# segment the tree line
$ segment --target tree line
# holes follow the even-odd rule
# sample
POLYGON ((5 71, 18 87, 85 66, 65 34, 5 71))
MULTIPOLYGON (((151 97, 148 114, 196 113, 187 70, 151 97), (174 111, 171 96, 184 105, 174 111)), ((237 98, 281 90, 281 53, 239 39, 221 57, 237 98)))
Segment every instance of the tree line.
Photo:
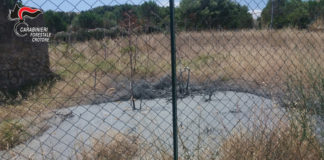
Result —
POLYGON ((291 27, 296 28, 303 29, 307 28, 310 24, 316 20, 321 20, 324 24, 324 0, 269 0, 265 8, 263 9, 261 18, 259 19, 264 27, 278 28, 291 27))
MULTIPOLYGON (((273 28, 277 29, 287 27, 291 27, 303 29, 308 27, 314 20, 319 19, 323 20, 324 16, 324 0, 269 0, 262 12, 261 16, 256 21, 249 11, 248 7, 231 0, 181 0, 179 6, 175 8, 175 16, 178 30, 195 30, 218 29, 248 29, 253 27, 262 28, 273 28)), ((44 13, 45 22, 49 28, 50 32, 55 33, 66 31, 82 32, 87 35, 87 30, 93 30, 97 29, 96 32, 104 30, 111 34, 132 32, 144 32, 146 33, 164 31, 168 29, 169 17, 169 8, 159 5, 154 1, 149 1, 139 5, 126 4, 111 6, 101 6, 86 11, 76 12, 58 12, 50 10, 44 13)), ((11 8, 16 2, 21 3, 21 0, 4 0, 3 4, 11 8)))
MULTIPOLYGON (((125 28, 130 28, 137 29, 141 27, 139 30, 147 32, 152 32, 161 30, 165 30, 168 26, 169 18, 169 8, 158 5, 155 1, 149 1, 139 5, 133 5, 127 4, 112 6, 102 6, 87 11, 83 11, 79 13, 71 12, 59 12, 49 11, 45 12, 45 20, 50 29, 50 31, 55 33, 57 32, 71 30, 76 31, 84 29, 91 29, 100 28, 111 29, 117 26, 125 28)), ((227 29, 234 29, 253 28, 253 19, 251 14, 250 14, 247 6, 243 6, 230 0, 182 0, 179 7, 175 9, 176 16, 175 14, 178 29, 195 30, 218 28, 227 29)))

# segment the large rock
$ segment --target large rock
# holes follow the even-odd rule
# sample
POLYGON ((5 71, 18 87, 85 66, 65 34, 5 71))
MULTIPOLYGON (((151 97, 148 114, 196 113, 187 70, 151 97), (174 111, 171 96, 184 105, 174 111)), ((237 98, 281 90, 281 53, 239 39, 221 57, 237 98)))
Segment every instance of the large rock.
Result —
MULTIPOLYGON (((17 37, 13 31, 14 25, 16 22, 8 20, 9 9, 4 6, 5 5, 0 4, 0 70, 0 90, 15 89, 19 89, 24 86, 34 83, 36 83, 43 79, 45 79, 52 75, 50 71, 49 66, 48 43, 32 43, 31 38, 27 37, 23 38, 17 37)), ((26 20, 30 27, 45 26, 44 23, 43 16, 41 15, 33 20, 26 20)))

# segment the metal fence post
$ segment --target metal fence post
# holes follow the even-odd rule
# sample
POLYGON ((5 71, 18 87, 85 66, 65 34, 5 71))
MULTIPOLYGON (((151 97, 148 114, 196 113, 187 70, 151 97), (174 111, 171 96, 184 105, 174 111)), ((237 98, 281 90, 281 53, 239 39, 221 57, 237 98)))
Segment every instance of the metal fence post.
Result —
POLYGON ((171 51, 172 79, 172 104, 173 130, 173 146, 174 156, 174 160, 178 160, 178 137, 177 118, 177 100, 176 81, 176 58, 175 35, 174 16, 174 0, 170 0, 169 3, 170 1, 170 27, 171 45, 171 51))

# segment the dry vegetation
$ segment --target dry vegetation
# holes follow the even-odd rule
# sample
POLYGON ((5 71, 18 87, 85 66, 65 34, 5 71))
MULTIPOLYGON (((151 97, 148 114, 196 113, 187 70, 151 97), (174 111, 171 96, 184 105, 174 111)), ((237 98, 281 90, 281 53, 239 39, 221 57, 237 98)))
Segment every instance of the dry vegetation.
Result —
MULTIPOLYGON (((201 134, 191 134, 193 137, 185 137, 186 134, 180 134, 188 129, 192 124, 184 125, 188 128, 179 131, 179 160, 195 160, 199 159, 210 160, 242 160, 240 159, 257 160, 265 159, 274 160, 324 160, 324 154, 323 145, 319 144, 318 139, 314 133, 314 121, 306 112, 298 110, 291 109, 289 113, 284 116, 278 123, 271 123, 273 120, 266 116, 267 112, 262 111, 261 115, 252 115, 250 123, 239 123, 232 131, 229 135, 217 135, 222 136, 222 142, 216 144, 210 139, 202 139, 201 134), (183 141, 196 136, 197 141, 183 141), (192 142, 194 146, 190 147, 186 146, 192 142)), ((108 131, 98 139, 93 138, 91 145, 80 142, 76 144, 77 149, 72 159, 81 160, 163 160, 172 160, 172 145, 168 144, 159 137, 152 136, 152 139, 142 139, 141 135, 123 134, 117 131, 108 131)), ((203 117, 193 125, 200 125, 204 120, 203 117)))
MULTIPOLYGON (((135 80, 144 79, 150 82, 155 82, 170 72, 170 48, 168 35, 159 34, 147 35, 132 36, 131 40, 127 37, 122 37, 115 39, 107 39, 100 41, 79 42, 71 44, 62 43, 51 44, 49 49, 51 65, 51 70, 63 78, 51 86, 47 84, 35 89, 27 98, 20 96, 17 103, 5 104, 0 109, 0 123, 16 119, 29 119, 29 122, 42 121, 43 117, 36 120, 29 117, 37 117, 54 109, 89 103, 98 94, 110 97, 118 96, 118 90, 129 88, 130 66, 130 56, 134 57, 135 71, 135 80)), ((250 87, 259 87, 266 88, 270 92, 275 92, 285 90, 285 83, 290 75, 300 77, 307 77, 310 70, 322 71, 324 66, 324 44, 324 32, 311 32, 303 30, 286 29, 277 31, 257 30, 233 31, 220 31, 186 32, 178 33, 177 38, 178 63, 180 68, 188 66, 192 73, 192 82, 205 84, 215 80, 228 81, 241 81, 255 84, 250 87)), ((310 81, 306 78, 301 82, 306 85, 310 81)), ((279 137, 273 141, 280 141, 279 137)))
POLYGON ((319 18, 315 20, 309 27, 310 30, 317 31, 324 31, 324 18, 319 18))
POLYGON ((135 159, 148 160, 156 159, 157 160, 171 160, 173 159, 171 151, 171 148, 167 148, 156 138, 154 142, 149 143, 140 138, 140 136, 128 135, 119 133, 115 134, 108 134, 104 135, 99 139, 94 139, 91 145, 94 147, 90 148, 82 144, 79 146, 80 150, 76 152, 75 157, 79 160, 131 160, 135 159))
POLYGON ((115 136, 114 135, 114 139, 108 143, 105 135, 104 137, 103 135, 102 139, 93 141, 93 146, 95 146, 89 150, 91 151, 87 151, 85 148, 87 147, 80 148, 82 149, 81 153, 77 154, 76 155, 77 159, 90 160, 95 160, 93 159, 100 160, 127 160, 134 159, 139 151, 140 150, 139 145, 138 139, 135 137, 127 136, 120 134, 115 136))
POLYGON ((296 115, 294 110, 294 114, 289 121, 277 123, 275 127, 270 127, 266 125, 266 122, 260 121, 254 121, 254 125, 250 126, 249 130, 240 130, 224 141, 220 148, 220 159, 225 160, 237 160, 242 159, 257 160, 261 159, 280 160, 322 160, 324 157, 323 146, 318 141, 313 128, 314 123, 310 119, 306 118, 308 116, 303 112, 297 112, 301 114, 296 115))
MULTIPOLYGON (((212 140, 202 139, 201 134, 192 134, 190 138, 185 136, 179 132, 179 160, 194 160, 198 159, 211 160, 259 160, 263 159, 276 160, 324 160, 324 151, 314 132, 314 122, 310 116, 305 112, 300 112, 293 109, 289 116, 287 115, 278 123, 271 125, 271 119, 267 118, 265 112, 258 116, 252 116, 250 124, 240 124, 228 135, 223 137, 223 141, 219 144, 215 144, 212 140), (197 139, 191 148, 186 145, 194 142, 189 140, 184 143, 184 139, 191 139, 196 136, 197 139)), ((93 148, 87 149, 89 146, 82 148, 80 153, 76 154, 77 159, 94 160, 102 160, 106 159, 113 160, 131 160, 144 159, 169 160, 173 159, 171 146, 166 145, 158 138, 154 139, 153 142, 139 138, 140 137, 120 134, 113 136, 103 136, 101 139, 93 141, 93 148)), ((191 123, 185 126, 190 128, 191 123)), ((196 125, 200 125, 198 121, 196 125)))
MULTIPOLYGON (((251 30, 243 31, 222 31, 218 32, 214 31, 179 33, 177 36, 177 45, 179 69, 185 67, 190 67, 192 74, 192 83, 207 83, 211 81, 218 80, 226 81, 233 80, 240 80, 246 82, 253 83, 258 87, 265 87, 271 91, 275 92, 281 90, 289 75, 297 75, 300 77, 306 77, 310 70, 317 70, 321 71, 323 68, 324 32, 314 32, 286 29, 287 30, 271 31, 262 30, 260 31, 251 30)), ((92 41, 81 43, 74 43, 71 47, 65 44, 53 45, 50 50, 52 70, 62 76, 65 81, 59 82, 51 92, 60 97, 83 97, 89 95, 98 94, 111 95, 110 89, 115 87, 123 81, 130 79, 130 53, 134 57, 135 71, 134 79, 144 79, 150 82, 159 80, 163 76, 170 73, 170 55, 169 40, 167 35, 160 34, 133 36, 130 43, 128 38, 108 39, 101 41, 92 41)), ((63 105, 71 105, 69 100, 63 105)), ((128 88, 127 82, 125 87, 128 88)))
POLYGON ((0 150, 5 150, 9 149, 18 144, 24 141, 23 136, 24 132, 24 128, 23 125, 19 124, 19 122, 7 121, 0 123, 0 150))
MULTIPOLYGON (((192 83, 208 83, 213 80, 227 81, 232 80, 241 80, 245 82, 253 82, 259 87, 266 87, 271 92, 282 90, 289 75, 297 75, 301 77, 306 77, 310 70, 323 70, 324 60, 323 32, 310 32, 302 30, 285 29, 276 31, 257 30, 237 31, 210 31, 200 32, 178 33, 177 38, 178 62, 179 68, 187 66, 192 70, 192 83)), ((22 115, 27 112, 37 114, 45 109, 59 108, 87 103, 96 94, 112 96, 118 85, 120 90, 129 88, 130 66, 129 54, 133 54, 135 66, 135 79, 144 79, 150 82, 156 81, 163 76, 170 73, 169 37, 161 33, 153 35, 141 35, 132 37, 130 45, 128 37, 123 37, 115 39, 107 39, 100 41, 77 42, 69 45, 64 43, 52 44, 49 50, 52 71, 61 76, 62 80, 58 80, 53 86, 49 87, 45 85, 29 96, 27 100, 20 101, 21 104, 8 105, 1 109, 0 120, 22 115), (6 110, 16 112, 6 112, 6 110)))

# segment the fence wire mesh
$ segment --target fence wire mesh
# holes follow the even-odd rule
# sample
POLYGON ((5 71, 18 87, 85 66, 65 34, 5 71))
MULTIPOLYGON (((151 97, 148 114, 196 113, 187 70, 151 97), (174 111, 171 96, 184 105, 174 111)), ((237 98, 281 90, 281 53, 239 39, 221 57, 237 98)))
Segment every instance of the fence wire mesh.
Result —
MULTIPOLYGON (((173 155, 172 106, 170 27, 170 13, 168 0, 0 0, 0 45, 1 49, 0 62, 0 159, 65 159, 104 160, 157 159, 165 160, 174 159, 173 155), (15 34, 30 33, 26 27, 48 27, 48 33, 52 33, 48 42, 40 42, 39 35, 20 37, 15 34), (32 10, 22 10, 23 6, 41 10, 41 15, 32 10)), ((324 88, 323 62, 324 58, 324 1, 276 0, 175 0, 175 24, 176 31, 178 135, 179 159, 208 159, 212 160, 253 159, 305 159, 318 160, 324 158, 323 146, 324 88)))

